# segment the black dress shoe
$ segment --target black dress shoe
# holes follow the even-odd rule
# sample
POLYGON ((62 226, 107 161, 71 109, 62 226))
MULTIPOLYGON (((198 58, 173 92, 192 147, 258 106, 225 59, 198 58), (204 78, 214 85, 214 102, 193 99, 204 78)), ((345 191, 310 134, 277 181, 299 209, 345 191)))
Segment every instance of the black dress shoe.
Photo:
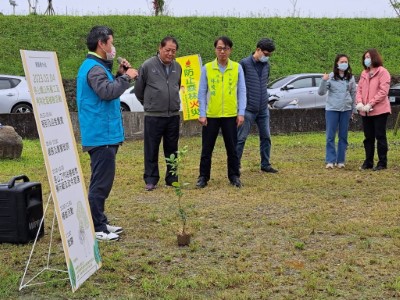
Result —
POLYGON ((372 169, 374 170, 372 171, 378 171, 383 170, 388 168, 386 166, 378 165, 372 169))
POLYGON ((268 166, 264 168, 262 166, 261 171, 269 173, 278 173, 278 170, 274 169, 272 166, 268 166))
POLYGON ((363 163, 363 164, 360 168, 360 170, 373 169, 373 166, 365 163, 363 163))
POLYGON ((207 186, 207 181, 205 177, 199 177, 197 182, 196 187, 201 188, 205 188, 203 187, 207 186))
POLYGON ((241 188, 242 186, 242 184, 239 177, 235 177, 230 180, 230 184, 238 188, 241 188))

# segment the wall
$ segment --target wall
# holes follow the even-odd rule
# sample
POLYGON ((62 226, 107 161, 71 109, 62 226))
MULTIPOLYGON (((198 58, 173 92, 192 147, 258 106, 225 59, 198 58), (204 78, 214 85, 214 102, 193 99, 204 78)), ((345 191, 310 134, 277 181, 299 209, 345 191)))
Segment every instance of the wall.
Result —
MULTIPOLYGON (((286 110, 270 110, 271 117, 270 125, 272 134, 283 134, 299 132, 312 132, 325 131, 325 109, 288 109, 286 110)), ((19 135, 24 138, 31 139, 39 138, 33 114, 0 114, 0 124, 13 126, 19 135)), ((136 113, 126 112, 123 115, 126 140, 143 139, 143 113, 136 113)), ((181 121, 181 136, 192 136, 201 134, 201 127, 197 120, 181 121)), ((400 112, 400 106, 393 106, 391 114, 388 119, 388 129, 393 129, 399 112, 400 112)), ((74 132, 78 142, 80 138, 76 112, 71 112, 70 115, 74 132)), ((355 115, 355 119, 350 124, 350 130, 355 131, 362 130, 361 118, 355 115)), ((253 128, 254 133, 257 128, 253 128)))

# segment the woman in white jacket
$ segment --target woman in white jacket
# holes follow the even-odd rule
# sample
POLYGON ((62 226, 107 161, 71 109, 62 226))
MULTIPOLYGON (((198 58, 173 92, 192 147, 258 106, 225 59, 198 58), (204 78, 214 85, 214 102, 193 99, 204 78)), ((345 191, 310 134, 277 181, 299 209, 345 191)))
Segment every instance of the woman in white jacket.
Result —
POLYGON ((326 123, 326 169, 333 169, 335 165, 339 168, 345 168, 345 158, 348 141, 347 142, 349 122, 353 112, 356 93, 356 84, 349 62, 348 56, 344 54, 338 54, 335 59, 333 67, 333 71, 329 75, 324 73, 318 92, 319 96, 328 93, 325 111, 326 123), (338 130, 338 144, 336 151, 335 138, 338 130))

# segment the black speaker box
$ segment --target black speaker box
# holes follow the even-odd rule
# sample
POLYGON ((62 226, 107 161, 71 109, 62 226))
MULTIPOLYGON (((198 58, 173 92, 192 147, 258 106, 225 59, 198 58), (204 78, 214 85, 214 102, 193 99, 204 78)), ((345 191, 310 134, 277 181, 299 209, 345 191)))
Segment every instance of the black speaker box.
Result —
POLYGON ((28 177, 25 175, 21 175, 12 178, 7 184, 0 184, 0 243, 4 242, 11 243, 27 243, 34 240, 38 231, 40 229, 39 237, 44 236, 44 221, 39 229, 39 226, 43 215, 42 189, 40 183, 36 182, 30 182, 28 177), (16 182, 21 180, 24 182, 16 182))

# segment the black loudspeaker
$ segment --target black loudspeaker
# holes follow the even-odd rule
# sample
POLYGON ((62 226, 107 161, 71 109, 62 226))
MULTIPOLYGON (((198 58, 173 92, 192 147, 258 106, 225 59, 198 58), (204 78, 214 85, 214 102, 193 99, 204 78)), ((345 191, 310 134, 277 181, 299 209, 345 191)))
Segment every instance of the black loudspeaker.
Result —
POLYGON ((4 242, 11 243, 27 243, 34 240, 38 231, 40 229, 39 237, 44 236, 44 221, 39 229, 39 226, 43 215, 42 189, 40 183, 34 182, 30 182, 28 177, 25 175, 21 175, 12 178, 8 183, 0 184, 0 243, 4 242), (21 180, 24 182, 16 182, 21 180))

